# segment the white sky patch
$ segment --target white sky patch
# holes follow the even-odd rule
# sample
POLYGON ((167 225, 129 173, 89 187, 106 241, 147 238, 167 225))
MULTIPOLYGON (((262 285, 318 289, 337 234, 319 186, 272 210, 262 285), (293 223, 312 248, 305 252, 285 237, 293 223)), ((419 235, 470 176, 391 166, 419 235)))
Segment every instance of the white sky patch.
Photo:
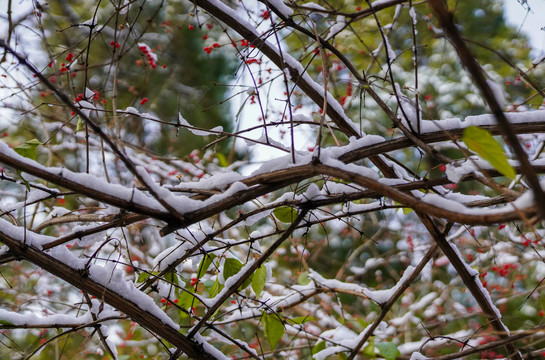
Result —
POLYGON ((545 19, 542 14, 545 14, 545 1, 541 0, 528 0, 527 5, 523 6, 516 0, 504 0, 504 13, 506 22, 520 29, 521 32, 529 36, 536 57, 545 53, 545 30, 541 29, 545 27, 545 19), (528 4, 531 10, 532 11, 528 11, 528 4))

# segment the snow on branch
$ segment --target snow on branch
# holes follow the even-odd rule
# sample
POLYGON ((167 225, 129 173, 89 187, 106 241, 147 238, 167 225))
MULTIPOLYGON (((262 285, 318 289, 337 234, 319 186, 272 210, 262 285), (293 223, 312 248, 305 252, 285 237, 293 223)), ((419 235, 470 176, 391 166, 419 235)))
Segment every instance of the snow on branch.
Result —
POLYGON ((58 338, 73 334, 86 340, 65 343, 66 357, 88 352, 114 357, 222 359, 324 359, 334 356, 356 358, 448 359, 469 355, 520 360, 519 349, 535 357, 544 345, 540 335, 545 311, 538 300, 544 273, 543 185, 545 137, 545 107, 539 81, 545 71, 540 57, 532 61, 525 39, 500 21, 504 13, 490 1, 446 10, 444 2, 431 0, 432 14, 425 3, 400 0, 356 2, 246 1, 196 0, 95 5, 83 8, 54 3, 28 8, 9 4, 0 73, 0 274, 0 324, 4 337, 0 357, 50 354, 58 338), (515 321, 512 317, 524 318, 524 329, 515 321))

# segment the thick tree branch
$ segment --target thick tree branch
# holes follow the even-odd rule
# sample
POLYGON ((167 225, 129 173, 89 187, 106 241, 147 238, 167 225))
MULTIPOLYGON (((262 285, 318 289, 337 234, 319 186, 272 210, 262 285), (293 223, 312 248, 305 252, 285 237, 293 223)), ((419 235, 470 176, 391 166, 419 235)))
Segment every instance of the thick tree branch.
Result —
POLYGON ((22 239, 16 239, 5 233, 0 228, 0 241, 9 247, 13 254, 19 258, 27 260, 32 263, 55 276, 65 281, 79 289, 92 295, 119 310, 148 330, 170 342, 179 348, 190 357, 195 359, 212 360, 216 358, 211 354, 206 352, 198 342, 190 340, 183 335, 176 329, 164 323, 158 318, 147 311, 143 311, 136 303, 97 283, 84 274, 74 269, 33 246, 26 245, 22 239))

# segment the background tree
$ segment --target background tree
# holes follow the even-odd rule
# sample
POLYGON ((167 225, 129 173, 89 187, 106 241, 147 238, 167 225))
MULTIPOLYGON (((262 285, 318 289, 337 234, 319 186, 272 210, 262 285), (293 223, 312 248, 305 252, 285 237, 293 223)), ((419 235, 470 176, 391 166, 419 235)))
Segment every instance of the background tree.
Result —
POLYGON ((4 355, 25 358, 217 358, 368 358, 404 359, 477 357, 523 359, 542 355, 542 217, 545 207, 537 175, 542 173, 543 91, 543 58, 531 60, 525 40, 503 24, 500 2, 380 1, 364 6, 345 2, 313 3, 269 1, 226 3, 198 0, 191 2, 126 1, 95 4, 60 2, 16 16, 8 7, 3 68, 4 110, 9 116, 0 147, 2 198, 0 226, 2 289, 0 320, 4 355), (234 115, 224 107, 231 103, 234 115))

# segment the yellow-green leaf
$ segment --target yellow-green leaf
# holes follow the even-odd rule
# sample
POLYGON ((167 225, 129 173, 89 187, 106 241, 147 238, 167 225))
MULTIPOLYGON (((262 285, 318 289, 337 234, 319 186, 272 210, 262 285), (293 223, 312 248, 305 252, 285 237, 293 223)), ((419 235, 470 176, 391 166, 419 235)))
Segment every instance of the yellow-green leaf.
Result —
POLYGON ((310 274, 306 271, 300 273, 297 279, 297 282, 301 285, 308 285, 311 281, 311 280, 308 275, 310 274))
POLYGON ((192 295, 190 291, 182 291, 178 297, 178 305, 182 308, 186 310, 190 309, 192 307, 196 306, 198 300, 192 295))
POLYGON ((385 342, 377 345, 377 347, 381 355, 387 360, 396 360, 400 353, 397 347, 398 346, 391 342, 385 342))
POLYGON ((267 272, 265 266, 260 266, 260 267, 256 269, 253 275, 252 284, 252 288, 258 299, 264 287, 266 282, 267 272))
POLYGON ((216 157, 218 160, 219 165, 222 167, 227 167, 229 164, 224 154, 220 153, 216 153, 216 157))
POLYGON ((312 350, 312 354, 314 355, 323 350, 326 348, 326 345, 324 341, 320 341, 316 343, 312 350))
POLYGON ((138 283, 142 283, 149 278, 150 274, 147 272, 143 272, 139 274, 138 277, 137 281, 138 283))
POLYGON ((225 261, 223 271, 223 276, 224 280, 226 280, 240 271, 243 266, 241 262, 234 258, 227 258, 225 261))
POLYGON ((197 279, 199 279, 205 274, 212 262, 215 258, 216 256, 212 254, 206 254, 203 258, 199 266, 197 275, 197 279))
POLYGON ((288 206, 283 206, 276 208, 273 212, 274 216, 280 221, 284 223, 291 223, 294 221, 298 214, 298 212, 294 209, 288 206))
MULTIPOLYGON (((410 214, 413 210, 414 209, 410 208, 403 207, 401 208, 404 215, 406 215, 410 214)), ((401 205, 403 204, 394 201, 394 204, 397 205, 401 205)))
POLYGON ((76 127, 76 132, 79 132, 83 127, 83 123, 80 117, 78 117, 78 119, 76 127))
POLYGON ((263 313, 262 319, 264 330, 265 336, 269 343, 272 350, 276 347, 276 345, 283 335, 285 330, 284 326, 282 322, 276 314, 271 314, 263 313))
POLYGON ((368 341, 368 344, 364 347, 363 352, 364 356, 370 359, 375 359, 376 357, 374 341, 374 337, 370 337, 368 341))
MULTIPOLYGON (((224 280, 226 280, 232 276, 236 274, 242 269, 243 265, 240 261, 234 258, 229 258, 225 260, 223 271, 223 276, 224 280)), ((245 280, 241 286, 241 289, 243 289, 250 285, 252 281, 253 275, 252 273, 246 280, 245 280)))
POLYGON ((174 271, 173 271, 166 274, 165 275, 165 280, 170 283, 176 285, 180 284, 179 283, 178 280, 178 276, 176 275, 174 271))
POLYGON ((212 285, 208 290, 209 295, 210 297, 214 297, 222 290, 223 286, 223 284, 222 286, 217 278, 212 285))
POLYGON ((37 154, 37 147, 41 145, 43 145, 40 141, 36 139, 32 139, 14 148, 15 151, 20 155, 29 158, 33 160, 36 160, 37 154))
POLYGON ((489 131, 474 126, 470 126, 464 130, 463 136, 463 140, 467 147, 489 162, 491 166, 505 176, 514 179, 516 175, 516 173, 512 166, 509 164, 506 156, 500 144, 492 136, 489 131))
POLYGON ((316 318, 315 317, 305 316, 303 317, 299 317, 287 319, 286 320, 291 323, 296 324, 303 324, 307 322, 316 320, 316 318))

